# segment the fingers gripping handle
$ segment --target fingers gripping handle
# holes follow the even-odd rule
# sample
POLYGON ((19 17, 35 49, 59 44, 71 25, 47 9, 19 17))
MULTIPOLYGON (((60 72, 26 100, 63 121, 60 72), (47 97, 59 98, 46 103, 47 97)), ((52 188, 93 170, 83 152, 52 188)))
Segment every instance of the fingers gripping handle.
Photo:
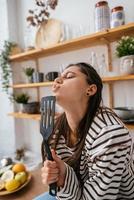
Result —
MULTIPOLYGON (((54 161, 53 160, 53 159, 50 148, 48 142, 44 140, 45 150, 47 155, 47 159, 50 160, 54 161)), ((56 196, 57 194, 57 186, 56 182, 49 185, 49 194, 53 196, 56 196)))

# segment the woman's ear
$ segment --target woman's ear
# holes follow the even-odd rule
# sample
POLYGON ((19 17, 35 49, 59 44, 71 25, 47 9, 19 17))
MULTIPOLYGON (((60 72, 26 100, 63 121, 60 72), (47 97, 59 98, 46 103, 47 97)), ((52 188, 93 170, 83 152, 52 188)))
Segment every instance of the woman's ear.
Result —
POLYGON ((87 96, 93 96, 97 91, 97 86, 94 84, 90 84, 92 85, 89 85, 86 91, 87 96))

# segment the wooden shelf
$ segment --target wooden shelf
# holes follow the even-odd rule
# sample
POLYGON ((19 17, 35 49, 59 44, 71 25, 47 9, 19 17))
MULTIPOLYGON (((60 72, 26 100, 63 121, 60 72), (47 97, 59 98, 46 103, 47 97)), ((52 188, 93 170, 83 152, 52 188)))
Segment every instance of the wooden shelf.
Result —
POLYGON ((10 60, 11 62, 16 61, 22 61, 29 60, 33 59, 34 60, 38 58, 49 56, 57 54, 80 49, 89 47, 93 45, 106 43, 106 41, 113 42, 119 39, 120 39, 121 36, 126 35, 134 35, 134 23, 129 23, 131 24, 124 25, 116 28, 108 29, 105 31, 100 32, 84 36, 78 38, 63 42, 59 43, 60 44, 53 45, 45 49, 36 49, 25 52, 11 56, 10 55, 10 60))
MULTIPOLYGON (((30 114, 24 113, 14 112, 12 113, 8 113, 8 115, 14 117, 14 118, 27 119, 31 119, 39 121, 41 119, 41 115, 39 114, 30 114)), ((60 113, 56 113, 55 116, 55 117, 59 115, 60 115, 60 113)))
POLYGON ((134 129, 134 124, 124 124, 126 125, 128 129, 134 129))
POLYGON ((16 118, 27 119, 39 120, 38 121, 40 120, 40 114, 34 114, 20 113, 9 113, 8 115, 16 118))
MULTIPOLYGON (((16 118, 27 119, 31 119, 39 121, 41 117, 40 114, 34 114, 20 113, 9 113, 8 115, 16 118)), ((126 124, 126 126, 130 129, 134 129, 134 124, 126 124)), ((55 114, 58 115, 58 114, 59 113, 55 114)))
POLYGON ((124 76, 120 76, 106 77, 102 78, 102 79, 104 83, 107 82, 121 81, 130 80, 134 80, 134 75, 122 75, 124 76))
POLYGON ((24 88, 30 88, 43 87, 51 86, 53 83, 54 82, 41 82, 39 83, 33 83, 25 84, 27 83, 19 84, 12 85, 9 87, 15 88, 13 89, 24 88))
MULTIPOLYGON (((26 88, 30 88, 43 87, 52 86, 53 82, 41 82, 39 83, 31 83, 27 84, 23 83, 24 84, 18 84, 12 85, 9 87, 15 88, 13 89, 26 88)), ((134 80, 134 75, 127 75, 125 76, 120 76, 110 77, 106 77, 102 78, 102 80, 104 83, 118 81, 130 80, 134 80)))

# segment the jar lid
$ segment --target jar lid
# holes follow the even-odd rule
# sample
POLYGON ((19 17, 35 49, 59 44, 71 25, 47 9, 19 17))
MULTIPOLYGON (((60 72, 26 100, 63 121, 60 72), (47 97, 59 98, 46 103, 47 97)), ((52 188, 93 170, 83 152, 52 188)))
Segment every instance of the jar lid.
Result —
POLYGON ((122 11, 123 10, 123 6, 116 6, 118 7, 114 7, 111 11, 111 12, 122 11))
POLYGON ((100 1, 96 3, 95 6, 96 7, 98 7, 108 5, 108 2, 106 1, 100 1))

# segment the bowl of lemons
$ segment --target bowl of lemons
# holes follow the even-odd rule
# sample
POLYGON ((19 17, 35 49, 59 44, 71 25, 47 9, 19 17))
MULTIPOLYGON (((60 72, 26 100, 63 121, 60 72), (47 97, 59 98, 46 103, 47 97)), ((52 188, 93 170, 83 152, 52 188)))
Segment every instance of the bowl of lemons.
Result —
POLYGON ((0 196, 5 195, 16 192, 17 191, 21 189, 28 184, 31 179, 31 175, 30 172, 27 171, 26 166, 22 163, 14 163, 0 168, 0 196))

